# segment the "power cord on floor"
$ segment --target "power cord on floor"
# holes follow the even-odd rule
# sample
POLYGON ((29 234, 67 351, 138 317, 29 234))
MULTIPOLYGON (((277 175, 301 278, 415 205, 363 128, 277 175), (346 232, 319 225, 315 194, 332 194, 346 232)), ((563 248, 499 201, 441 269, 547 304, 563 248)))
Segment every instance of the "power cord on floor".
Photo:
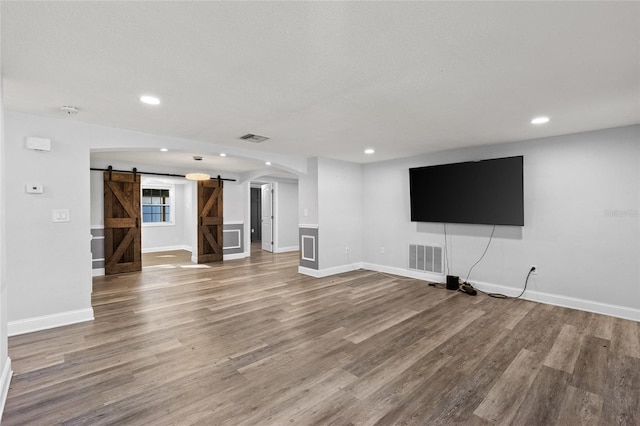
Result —
MULTIPOLYGON (((462 283, 458 291, 463 292, 467 294, 474 295, 476 291, 484 294, 488 296, 493 298, 504 299, 510 299, 508 298, 519 299, 525 293, 528 283, 528 281, 531 275, 536 269, 536 268, 532 266, 529 271, 526 277, 523 290, 518 296, 514 297, 510 297, 506 295, 499 293, 488 293, 473 287, 470 283, 466 282, 462 283)), ((430 282, 428 285, 432 287, 440 288, 444 289, 447 286, 443 283, 436 283, 430 282)))
MULTIPOLYGON (((525 293, 527 286, 530 275, 536 270, 536 268, 532 266, 529 271, 526 277, 524 287, 522 291, 518 296, 512 298, 517 299, 519 298, 525 293)), ((507 299, 510 297, 500 293, 484 293, 493 298, 507 299)))

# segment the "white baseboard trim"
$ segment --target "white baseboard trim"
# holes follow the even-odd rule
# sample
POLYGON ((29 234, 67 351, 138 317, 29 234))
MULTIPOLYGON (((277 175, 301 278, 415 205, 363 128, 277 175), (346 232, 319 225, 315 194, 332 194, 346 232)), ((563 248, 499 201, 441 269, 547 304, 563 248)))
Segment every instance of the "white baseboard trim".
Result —
POLYGON ((5 365, 2 372, 2 376, 0 378, 0 421, 1 421, 11 381, 13 373, 11 365, 11 358, 7 357, 5 361, 5 365))
MULTIPOLYGON (((628 307, 598 302, 561 295, 557 295, 548 293, 531 290, 526 290, 521 298, 532 301, 569 308, 611 316, 640 322, 640 310, 628 307)), ((495 284, 476 281, 470 281, 473 286, 484 292, 499 293, 514 297, 519 295, 522 290, 495 284)))
POLYGON ((300 266, 298 266, 298 273, 309 276, 317 278, 321 278, 323 276, 321 275, 320 275, 319 271, 314 269, 309 268, 300 266))
POLYGON ((142 248, 142 253, 151 253, 169 251, 181 250, 185 250, 190 252, 192 251, 192 247, 184 245, 177 245, 175 246, 156 247, 148 248, 142 248))
POLYGON ((298 268, 299 273, 317 278, 321 278, 355 270, 362 269, 362 265, 359 261, 358 263, 342 265, 334 267, 317 270, 300 266, 298 268))
MULTIPOLYGON (((606 315, 640 322, 640 309, 632 308, 565 296, 530 290, 527 290, 522 297, 523 299, 558 306, 606 315)), ((445 282, 446 278, 444 274, 440 275, 427 272, 422 272, 376 264, 363 262, 318 270, 298 266, 298 272, 305 275, 320 278, 357 269, 363 269, 434 282, 445 282)), ((520 295, 521 289, 477 281, 470 281, 473 286, 484 292, 493 293, 499 293, 514 297, 520 295)))
POLYGON ((92 277, 100 276, 104 276, 105 274, 105 268, 94 268, 96 269, 92 269, 92 277))
POLYGON ((288 252, 299 251, 299 246, 291 246, 289 247, 285 247, 279 248, 275 250, 275 253, 283 253, 288 252))
POLYGON ((363 269, 406 277, 411 278, 433 282, 445 282, 446 279, 444 275, 437 274, 429 272, 424 272, 394 267, 363 262, 362 267, 363 269))
POLYGON ((77 310, 42 316, 8 322, 8 336, 14 336, 58 327, 92 320, 94 319, 94 313, 92 308, 77 310))
POLYGON ((251 256, 245 252, 243 252, 241 253, 227 254, 223 255, 223 259, 224 261, 229 260, 234 260, 241 259, 251 256))

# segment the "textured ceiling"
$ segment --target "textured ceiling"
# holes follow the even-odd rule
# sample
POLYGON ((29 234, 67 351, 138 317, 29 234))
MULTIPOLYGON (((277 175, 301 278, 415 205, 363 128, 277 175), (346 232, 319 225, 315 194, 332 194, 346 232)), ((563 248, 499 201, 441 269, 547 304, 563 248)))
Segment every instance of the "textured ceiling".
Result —
POLYGON ((59 117, 61 105, 75 105, 81 110, 76 120, 151 133, 299 156, 321 156, 363 163, 455 148, 519 140, 640 123, 640 2, 160 2, 2 2, 2 7, 2 66, 5 109, 59 117), (272 137, 258 146, 237 139, 247 132, 272 137), (149 107, 137 101, 140 94, 155 94, 163 100, 161 106, 149 107), (553 120, 545 126, 531 126, 530 119, 543 113, 553 120), (375 156, 364 156, 364 148, 375 147, 375 156))

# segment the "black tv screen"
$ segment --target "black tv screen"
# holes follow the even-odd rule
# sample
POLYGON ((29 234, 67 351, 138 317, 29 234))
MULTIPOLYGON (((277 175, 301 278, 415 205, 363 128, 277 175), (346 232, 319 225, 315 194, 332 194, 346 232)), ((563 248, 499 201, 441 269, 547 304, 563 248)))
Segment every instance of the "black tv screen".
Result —
POLYGON ((409 169, 410 183, 411 221, 418 222, 434 222, 524 226, 523 177, 523 156, 413 168, 409 169))

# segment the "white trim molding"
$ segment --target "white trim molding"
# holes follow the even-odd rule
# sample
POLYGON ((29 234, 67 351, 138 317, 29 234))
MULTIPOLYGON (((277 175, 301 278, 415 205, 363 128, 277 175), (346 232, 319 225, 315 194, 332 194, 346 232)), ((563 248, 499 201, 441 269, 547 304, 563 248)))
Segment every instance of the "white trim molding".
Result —
POLYGON ((277 253, 282 253, 298 251, 300 247, 296 246, 290 246, 288 247, 284 247, 275 249, 274 252, 277 253))
POLYGON ((223 261, 232 260, 242 259, 248 257, 250 257, 250 254, 243 252, 244 253, 224 254, 223 257, 223 261))
POLYGON ((11 358, 7 356, 0 380, 0 421, 1 421, 11 381, 13 373, 12 368, 11 358))
MULTIPOLYGON (((142 228, 146 227, 169 226, 175 226, 176 222, 175 214, 176 210, 175 205, 175 184, 167 183, 151 183, 147 180, 146 182, 141 182, 140 189, 140 206, 141 222, 142 228), (143 193, 145 189, 162 189, 169 190, 169 204, 168 204, 170 215, 170 220, 167 222, 144 222, 144 210, 143 193)), ((148 204, 146 206, 152 206, 154 205, 148 204)))
POLYGON ((420 271, 387 266, 363 262, 361 267, 368 270, 396 275, 411 278, 433 282, 445 282, 445 275, 441 275, 426 271, 424 272, 420 271))
POLYGON ((317 229, 319 229, 319 225, 315 224, 299 224, 299 228, 317 229))
POLYGON ((93 320, 94 318, 94 313, 92 308, 83 309, 36 317, 13 321, 8 322, 8 336, 14 336, 58 327, 93 320))
POLYGON ((222 231, 224 236, 224 233, 228 233, 237 232, 238 236, 237 238, 238 242, 238 244, 234 246, 224 246, 224 242, 225 240, 223 235, 223 249, 237 249, 242 247, 241 244, 242 243, 241 236, 241 230, 239 229, 230 229, 228 230, 224 230, 222 231))
MULTIPOLYGON (((526 290, 521 298, 526 300, 564 307, 616 317, 640 322, 640 309, 609 304, 582 299, 531 290, 526 290)), ((474 281, 470 281, 472 285, 484 292, 505 294, 512 297, 518 296, 522 290, 520 289, 489 283, 474 281)))
POLYGON ((316 255, 315 250, 316 244, 316 240, 315 236, 311 235, 302 235, 301 238, 303 250, 302 249, 301 259, 306 261, 315 262, 316 260, 316 255), (312 253, 311 257, 307 257, 308 253, 305 252, 304 247, 305 247, 304 240, 307 239, 311 239, 312 241, 311 248, 312 246, 312 253))
POLYGON ((225 221, 224 220, 223 225, 242 225, 245 223, 242 221, 225 221))
MULTIPOLYGON (((526 290, 522 298, 526 300, 606 315, 619 318, 640 322, 640 309, 609 304, 582 299, 530 290, 526 290)), ((363 262, 318 270, 298 266, 298 272, 305 275, 320 278, 358 269, 363 269, 433 282, 445 282, 445 276, 428 272, 423 272, 363 262)), ((491 293, 499 293, 514 297, 520 294, 521 289, 483 282, 475 281, 469 282, 480 291, 491 293)))
MULTIPOLYGON (((151 253, 168 251, 185 250, 190 252, 192 251, 192 247, 184 245, 178 245, 174 246, 155 247, 147 248, 142 248, 142 253, 151 253)), ((98 259, 93 259, 96 260, 98 259)))
POLYGON ((355 263, 353 264, 349 264, 328 268, 317 270, 300 266, 298 268, 299 273, 317 278, 321 278, 355 270, 362 269, 362 263, 355 263))
POLYGON ((105 275, 105 268, 94 268, 96 269, 92 269, 92 277, 103 276, 105 275))

